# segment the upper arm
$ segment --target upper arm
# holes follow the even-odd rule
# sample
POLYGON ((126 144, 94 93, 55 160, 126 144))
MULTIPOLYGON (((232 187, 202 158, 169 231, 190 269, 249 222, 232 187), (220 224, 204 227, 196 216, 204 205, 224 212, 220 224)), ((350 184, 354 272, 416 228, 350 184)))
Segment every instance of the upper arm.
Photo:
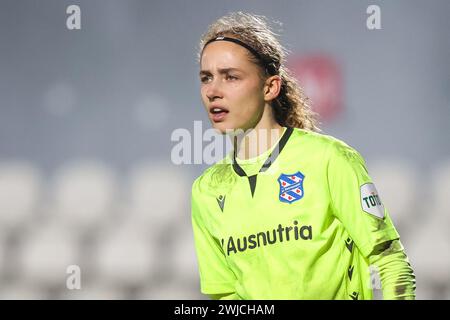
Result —
POLYGON ((383 243, 400 238, 380 197, 372 180, 368 173, 364 160, 357 151, 341 142, 334 142, 329 149, 327 168, 327 178, 333 214, 340 220, 349 234, 366 258, 383 243))
POLYGON ((195 245, 200 277, 201 292, 205 294, 221 294, 235 291, 234 287, 236 279, 232 271, 229 266, 219 240, 212 233, 209 226, 210 224, 205 221, 207 218, 207 213, 205 213, 205 207, 202 203, 203 199, 200 192, 195 189, 195 182, 194 184, 191 203, 192 207, 192 223, 195 245))

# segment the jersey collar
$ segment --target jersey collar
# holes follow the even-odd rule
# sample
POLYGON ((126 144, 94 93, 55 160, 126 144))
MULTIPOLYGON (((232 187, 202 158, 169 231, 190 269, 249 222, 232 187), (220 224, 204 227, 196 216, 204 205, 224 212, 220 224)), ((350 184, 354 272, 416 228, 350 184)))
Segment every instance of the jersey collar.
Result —
MULTIPOLYGON (((293 127, 287 127, 281 138, 262 166, 258 173, 266 171, 277 158, 283 149, 287 142, 293 131, 293 127)), ((252 198, 253 197, 256 184, 256 180, 257 174, 252 176, 248 176, 236 160, 236 155, 237 151, 235 146, 233 153, 233 158, 232 165, 233 169, 239 176, 244 177, 248 177, 252 194, 252 198)))

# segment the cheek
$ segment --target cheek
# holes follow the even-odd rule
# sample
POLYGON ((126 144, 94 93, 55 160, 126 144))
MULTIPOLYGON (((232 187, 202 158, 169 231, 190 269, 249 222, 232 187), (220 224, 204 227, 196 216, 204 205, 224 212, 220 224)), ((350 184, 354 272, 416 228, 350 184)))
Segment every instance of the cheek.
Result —
POLYGON ((202 87, 200 90, 201 99, 205 108, 206 108, 206 105, 208 101, 208 99, 206 95, 206 90, 202 87))
POLYGON ((243 111, 254 111, 259 108, 264 104, 264 100, 262 92, 258 85, 252 84, 253 85, 248 85, 237 89, 235 93, 236 101, 237 102, 239 101, 243 111))

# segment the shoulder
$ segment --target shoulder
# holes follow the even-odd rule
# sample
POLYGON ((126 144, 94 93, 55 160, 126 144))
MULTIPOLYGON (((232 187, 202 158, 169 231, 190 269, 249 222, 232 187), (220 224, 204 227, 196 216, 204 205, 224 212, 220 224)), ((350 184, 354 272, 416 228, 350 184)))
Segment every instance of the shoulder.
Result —
POLYGON ((331 135, 324 134, 324 133, 305 130, 304 129, 294 128, 292 135, 294 141, 302 144, 306 144, 311 147, 322 148, 330 149, 337 152, 341 152, 348 151, 352 150, 356 152, 356 150, 348 144, 342 140, 331 135))
POLYGON ((217 162, 206 169, 205 169, 203 173, 195 179, 192 185, 192 197, 199 197, 203 195, 210 195, 208 194, 216 195, 218 191, 232 184, 235 180, 235 175, 232 170, 231 161, 230 155, 225 157, 225 158, 217 162))
POLYGON ((347 143, 340 139, 333 136, 317 132, 314 132, 296 128, 295 127, 293 133, 295 142, 299 143, 299 147, 303 145, 311 150, 311 152, 317 152, 322 151, 324 155, 327 160, 340 159, 350 161, 356 161, 360 162, 364 160, 363 159, 360 153, 353 147, 347 143))

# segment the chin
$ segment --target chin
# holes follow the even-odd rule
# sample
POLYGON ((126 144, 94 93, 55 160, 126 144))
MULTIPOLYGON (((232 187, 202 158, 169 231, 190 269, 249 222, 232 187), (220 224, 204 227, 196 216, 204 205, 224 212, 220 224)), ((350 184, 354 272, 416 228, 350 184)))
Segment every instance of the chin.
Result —
POLYGON ((233 124, 229 122, 225 121, 221 122, 217 122, 217 123, 212 122, 212 127, 219 133, 223 135, 233 135, 236 133, 240 133, 241 131, 245 131, 245 129, 243 129, 245 126, 241 124, 233 124))
POLYGON ((213 127, 217 132, 218 134, 225 135, 229 134, 231 129, 225 125, 224 125, 221 123, 215 123, 214 125, 213 123, 213 127))
POLYGON ((218 123, 212 122, 212 127, 220 134, 225 135, 231 131, 229 130, 234 130, 225 122, 216 122, 218 123))

